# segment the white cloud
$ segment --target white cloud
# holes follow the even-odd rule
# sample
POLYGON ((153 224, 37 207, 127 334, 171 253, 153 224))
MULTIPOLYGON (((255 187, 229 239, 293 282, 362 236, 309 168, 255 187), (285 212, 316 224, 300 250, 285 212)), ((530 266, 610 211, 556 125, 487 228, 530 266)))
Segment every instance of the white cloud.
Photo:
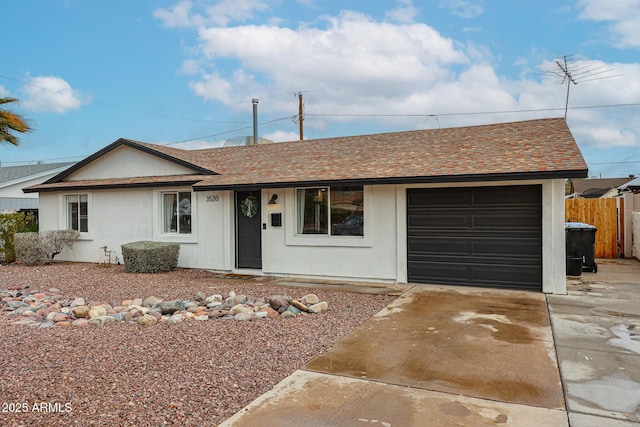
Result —
POLYGON ((188 1, 182 1, 173 6, 172 8, 168 9, 159 8, 154 11, 153 16, 161 20, 166 27, 173 28, 175 27, 180 28, 195 26, 203 22, 202 16, 198 14, 191 14, 192 2, 187 0, 188 1))
POLYGON ((70 84, 60 77, 50 76, 29 77, 28 84, 24 86, 23 90, 26 96, 22 104, 25 109, 33 111, 64 113, 67 111, 76 109, 86 103, 90 102, 90 99, 71 87, 70 84))
POLYGON ((397 8, 387 12, 386 16, 391 19, 397 22, 402 23, 410 23, 414 22, 415 18, 419 13, 419 9, 414 6, 412 0, 398 0, 399 5, 397 8))
MULTIPOLYGON (((170 144, 171 147, 176 148, 187 150, 195 150, 202 149, 215 148, 223 146, 224 141, 213 141, 197 140, 193 140, 195 141, 190 141, 178 143, 174 143, 170 144)), ((157 144, 162 144, 161 142, 157 142, 157 144)))
MULTIPOLYGON (((530 70, 544 71, 556 67, 552 61, 543 62, 539 59, 548 57, 548 53, 535 51, 520 63, 524 73, 520 77, 506 78, 496 70, 494 54, 485 46, 459 42, 445 37, 427 24, 382 22, 360 13, 344 11, 339 14, 293 28, 270 25, 204 26, 198 29, 197 54, 187 68, 194 72, 190 87, 200 97, 223 104, 231 110, 250 111, 252 97, 260 98, 260 117, 266 112, 272 117, 297 115, 297 100, 290 94, 303 90, 306 107, 305 138, 311 138, 314 133, 338 132, 343 123, 350 123, 350 132, 361 124, 362 132, 380 129, 385 122, 397 129, 456 126, 563 116, 566 87, 554 83, 554 78, 542 78, 530 70), (505 113, 522 110, 538 110, 519 113, 505 113), (385 115, 402 115, 406 117, 381 117, 385 115), (312 114, 335 114, 335 116, 321 116, 312 114), (488 112, 492 114, 459 114, 488 112)), ((634 108, 573 109, 568 112, 568 122, 581 147, 640 147, 640 116, 634 108)), ((577 67, 589 66, 595 69, 611 69, 624 77, 583 82, 571 87, 570 107, 637 103, 640 98, 640 63, 604 63, 583 58, 573 63, 577 67)), ((297 133, 279 123, 270 125, 265 137, 277 141, 298 139, 297 133)), ((445 2, 450 7, 466 7, 481 14, 483 2, 445 2)))
POLYGON ((574 132, 574 136, 580 140, 592 140, 594 145, 600 148, 625 147, 630 147, 637 146, 640 138, 640 134, 630 129, 621 129, 618 122, 608 122, 604 123, 600 122, 595 124, 585 124, 578 126, 574 132))
POLYGON ((181 74, 188 75, 196 75, 200 73, 203 73, 203 70, 201 66, 197 60, 192 59, 188 59, 188 60, 183 61, 182 65, 180 69, 181 74))
POLYGON ((10 96, 10 92, 5 88, 3 87, 5 86, 0 85, 0 97, 8 97, 10 96))
POLYGON ((254 17, 255 12, 262 12, 269 9, 268 2, 263 0, 222 0, 217 2, 213 5, 205 7, 203 12, 194 12, 194 6, 192 1, 185 0, 178 3, 169 9, 159 8, 154 11, 154 16, 162 21, 166 27, 172 28, 201 27, 207 25, 218 25, 225 26, 232 22, 236 21, 241 22, 250 19, 254 17))
MULTIPOLYGON (((328 19, 326 29, 302 27, 296 30, 269 26, 241 26, 228 28, 212 27, 200 30, 201 47, 203 56, 213 63, 227 59, 239 61, 243 70, 258 74, 271 83, 270 90, 285 91, 312 88, 343 87, 357 95, 368 97, 372 87, 393 97, 398 97, 446 77, 450 73, 449 66, 468 62, 468 56, 451 41, 441 36, 432 28, 424 24, 396 25, 376 22, 361 14, 346 12, 337 17, 328 19)), ((222 84, 221 79, 226 81, 223 89, 240 88, 246 90, 256 83, 247 79, 239 80, 237 70, 233 77, 215 76, 215 85, 218 90, 222 84)), ((200 88, 206 83, 212 83, 211 75, 205 75, 200 82, 191 84, 193 89, 200 88)), ((231 102, 238 102, 235 98, 216 96, 231 102)), ((198 94, 204 95, 203 90, 197 90, 198 94)))
POLYGON ((265 133, 264 138, 271 140, 275 142, 281 142, 294 141, 299 140, 299 133, 289 132, 279 130, 274 132, 269 133, 265 133))
POLYGON ((637 30, 640 26, 640 0, 616 0, 615 2, 610 0, 579 0, 577 6, 580 10, 579 19, 610 23, 609 30, 613 35, 613 43, 620 48, 629 48, 640 47, 640 31, 637 30))
POLYGON ((453 14, 465 18, 470 19, 480 15, 484 13, 484 0, 440 0, 438 5, 442 8, 450 9, 453 14))
POLYGON ((208 22, 214 24, 226 26, 231 22, 237 21, 241 22, 251 18, 254 16, 254 12, 261 12, 266 10, 269 8, 267 2, 262 0, 222 0, 214 5, 207 8, 208 22))

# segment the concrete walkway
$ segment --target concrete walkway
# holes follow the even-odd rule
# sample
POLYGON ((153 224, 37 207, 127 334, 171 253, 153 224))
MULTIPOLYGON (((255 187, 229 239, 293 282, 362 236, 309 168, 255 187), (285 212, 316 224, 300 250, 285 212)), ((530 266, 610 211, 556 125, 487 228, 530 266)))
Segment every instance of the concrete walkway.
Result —
POLYGON ((546 296, 540 293, 429 285, 414 285, 386 308, 335 345, 229 419, 221 426, 366 426, 502 426, 640 427, 640 362, 640 342, 635 327, 640 328, 640 262, 620 260, 599 261, 599 273, 584 273, 581 280, 570 280, 568 296, 546 296))
POLYGON ((598 273, 584 273, 579 280, 568 280, 568 296, 547 296, 551 317, 554 337, 571 427, 607 427, 640 426, 640 402, 640 262, 636 260, 598 260, 598 273))

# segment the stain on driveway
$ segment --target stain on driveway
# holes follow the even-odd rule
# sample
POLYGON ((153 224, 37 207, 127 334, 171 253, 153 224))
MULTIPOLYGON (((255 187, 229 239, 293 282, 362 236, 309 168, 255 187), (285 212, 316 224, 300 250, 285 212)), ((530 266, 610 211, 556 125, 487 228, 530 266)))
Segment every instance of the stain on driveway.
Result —
POLYGON ((304 369, 312 371, 485 399, 555 409, 564 409, 564 403, 545 299, 544 295, 527 292, 433 286, 416 286, 325 353, 307 364, 304 369))

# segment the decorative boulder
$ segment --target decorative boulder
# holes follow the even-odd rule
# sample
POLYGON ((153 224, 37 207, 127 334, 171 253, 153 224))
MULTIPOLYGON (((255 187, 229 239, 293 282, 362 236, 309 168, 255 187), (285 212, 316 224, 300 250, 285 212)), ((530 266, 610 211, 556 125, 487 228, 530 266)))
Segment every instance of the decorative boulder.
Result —
POLYGON ((125 271, 129 273, 150 273, 170 271, 177 268, 180 245, 177 243, 153 242, 149 241, 139 241, 125 244, 121 246, 123 258, 125 266, 125 271))

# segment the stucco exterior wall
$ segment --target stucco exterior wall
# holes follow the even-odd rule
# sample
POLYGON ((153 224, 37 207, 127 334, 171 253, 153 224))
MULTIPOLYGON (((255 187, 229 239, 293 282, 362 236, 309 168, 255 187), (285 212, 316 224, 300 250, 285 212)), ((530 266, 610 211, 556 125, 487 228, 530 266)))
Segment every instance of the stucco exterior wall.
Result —
POLYGON ((47 179, 53 176, 52 174, 47 176, 26 180, 22 180, 11 183, 5 183, 0 189, 0 196, 4 197, 21 198, 38 198, 38 193, 24 193, 22 189, 29 186, 39 184, 43 182, 47 179))
POLYGON ((531 185, 538 184, 542 186, 543 256, 542 288, 545 293, 566 294, 566 270, 564 216, 564 179, 553 180, 469 183, 452 183, 444 185, 390 185, 365 187, 365 238, 309 236, 298 240, 295 235, 295 202, 293 189, 268 190, 263 192, 263 223, 267 224, 267 228, 263 233, 263 271, 267 274, 277 274, 344 278, 359 280, 379 280, 407 283, 406 190, 412 188, 460 187, 502 185, 531 185), (279 213, 284 217, 282 227, 271 227, 269 213, 279 213), (267 206, 270 195, 278 194, 279 205, 267 206))
MULTIPOLYGON (((71 250, 66 249, 56 259, 69 261, 88 262, 100 262, 100 248, 105 246, 116 253, 112 254, 122 260, 121 245, 130 242, 144 240, 181 242, 179 265, 183 267, 228 270, 232 268, 229 258, 229 215, 224 211, 230 211, 229 202, 229 192, 219 193, 215 202, 210 203, 206 202, 208 193, 195 193, 192 202, 192 221, 194 225, 193 234, 189 236, 164 235, 161 231, 161 224, 159 200, 162 191, 177 191, 173 189, 110 190, 89 192, 89 233, 84 233, 71 250)), ((40 218, 40 230, 66 229, 65 197, 68 193, 60 194, 49 194, 45 193, 41 195, 40 218)))
POLYGON ((364 202, 364 236, 326 236, 314 235, 296 236, 295 189, 271 189, 263 191, 262 204, 263 224, 267 224, 267 228, 263 232, 263 271, 268 274, 315 276, 322 278, 340 278, 356 280, 396 281, 396 187, 391 185, 365 187, 364 202), (270 218, 271 213, 282 213, 283 227, 271 227, 270 218), (272 194, 278 194, 278 205, 268 205, 268 201, 272 194))
POLYGON ((632 256, 640 260, 640 212, 634 212, 632 215, 633 239, 633 243, 632 256))
MULTIPOLYGON (((364 187, 365 220, 364 237, 342 236, 296 235, 296 216, 295 189, 266 189, 262 191, 261 203, 262 235, 262 272, 266 274, 367 281, 407 282, 406 189, 411 188, 538 184, 542 186, 543 291, 547 293, 566 294, 564 223, 564 179, 555 180, 470 183, 452 183, 445 185, 385 185, 364 187), (282 214, 282 226, 273 226, 270 219, 273 212, 282 214), (277 205, 267 205, 272 194, 278 194, 277 205)), ((193 232, 190 236, 166 235, 161 232, 161 191, 179 189, 113 190, 89 192, 89 232, 70 250, 65 250, 57 259, 73 261, 99 262, 100 247, 106 246, 122 260, 120 246, 124 243, 140 240, 173 241, 181 243, 179 266, 183 267, 230 271, 235 271, 235 242, 234 191, 197 192, 192 195, 192 216, 193 232)), ((41 194, 41 230, 66 228, 65 194, 45 194, 41 194)))
POLYGON ((628 258, 632 257, 633 245, 634 238, 639 239, 638 233, 634 234, 633 221, 633 212, 640 212, 640 194, 634 194, 626 191, 620 199, 619 204, 624 206, 624 246, 623 248, 625 257, 628 258))
POLYGON ((122 178, 146 176, 155 176, 185 174, 187 173, 192 174, 193 170, 145 153, 139 150, 128 148, 130 147, 120 146, 97 159, 92 162, 90 167, 85 167, 69 175, 65 180, 74 180, 107 179, 115 177, 122 178))

